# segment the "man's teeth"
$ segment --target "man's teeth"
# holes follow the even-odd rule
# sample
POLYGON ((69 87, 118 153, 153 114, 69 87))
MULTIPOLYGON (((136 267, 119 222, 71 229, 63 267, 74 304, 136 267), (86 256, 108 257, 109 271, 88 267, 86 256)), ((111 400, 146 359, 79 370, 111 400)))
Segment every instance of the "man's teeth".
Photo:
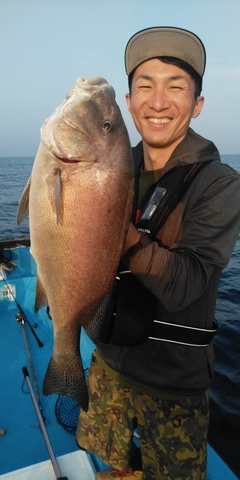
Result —
POLYGON ((163 119, 153 118, 148 119, 150 120, 150 122, 157 124, 165 124, 170 122, 170 120, 168 119, 163 119))

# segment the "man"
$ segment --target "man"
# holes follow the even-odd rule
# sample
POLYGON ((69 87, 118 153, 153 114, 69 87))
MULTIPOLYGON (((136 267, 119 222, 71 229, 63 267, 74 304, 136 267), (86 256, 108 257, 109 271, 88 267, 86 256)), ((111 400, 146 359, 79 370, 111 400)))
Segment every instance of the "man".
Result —
POLYGON ((143 141, 133 151, 135 167, 135 186, 132 217, 118 274, 115 313, 94 352, 88 378, 90 400, 88 413, 81 412, 77 434, 78 444, 101 458, 111 468, 98 473, 96 479, 122 478, 152 480, 202 480, 206 478, 206 446, 209 414, 208 399, 208 388, 211 382, 214 354, 211 341, 216 330, 214 315, 218 285, 222 269, 227 265, 240 228, 240 176, 230 167, 221 163, 217 149, 213 143, 196 134, 189 126, 191 120, 200 114, 204 101, 201 92, 205 63, 205 49, 200 39, 190 31, 169 27, 155 27, 138 32, 128 42, 125 53, 126 72, 129 78, 129 92, 126 96, 127 105, 143 141), (134 441, 133 434, 136 426, 140 444, 142 467, 133 464, 134 441))

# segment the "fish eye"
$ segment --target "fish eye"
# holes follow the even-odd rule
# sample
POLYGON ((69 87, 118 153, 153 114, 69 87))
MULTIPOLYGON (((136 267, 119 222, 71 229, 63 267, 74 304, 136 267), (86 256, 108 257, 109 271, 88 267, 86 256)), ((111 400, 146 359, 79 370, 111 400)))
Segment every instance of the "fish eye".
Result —
POLYGON ((109 133, 112 129, 112 123, 109 121, 105 120, 102 124, 102 129, 103 133, 109 133))

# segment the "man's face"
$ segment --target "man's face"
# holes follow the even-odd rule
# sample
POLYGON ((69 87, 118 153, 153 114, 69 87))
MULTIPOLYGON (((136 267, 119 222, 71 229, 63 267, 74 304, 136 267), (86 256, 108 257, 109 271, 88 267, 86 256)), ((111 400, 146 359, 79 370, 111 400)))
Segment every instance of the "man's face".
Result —
POLYGON ((203 97, 194 98, 195 86, 195 82, 187 72, 174 65, 161 62, 159 59, 152 59, 145 62, 138 67, 134 73, 132 81, 132 89, 131 94, 126 94, 126 99, 129 111, 132 115, 136 127, 145 143, 152 147, 159 148, 164 148, 173 150, 186 134, 191 118, 197 117, 201 111, 202 106, 204 101, 203 97))

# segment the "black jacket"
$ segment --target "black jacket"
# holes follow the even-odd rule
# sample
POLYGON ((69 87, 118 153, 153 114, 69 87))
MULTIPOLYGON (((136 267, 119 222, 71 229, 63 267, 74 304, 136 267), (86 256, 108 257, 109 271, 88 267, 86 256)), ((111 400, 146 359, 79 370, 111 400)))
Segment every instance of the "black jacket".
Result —
MULTIPOLYGON (((164 322, 204 329, 211 329, 213 320, 219 281, 223 269, 228 263, 240 229, 240 175, 229 166, 221 163, 217 149, 213 143, 196 134, 190 128, 185 138, 177 147, 163 169, 162 176, 175 167, 200 162, 210 162, 198 174, 157 235, 163 246, 156 241, 152 241, 144 248, 131 258, 129 268, 134 275, 153 295, 154 310, 153 315, 158 319, 164 322)), ((96 347, 104 360, 114 369, 129 379, 159 390, 181 395, 193 395, 206 389, 211 382, 214 353, 212 343, 206 347, 195 347, 148 339, 139 345, 128 347, 120 347, 101 343, 96 347)), ((135 166, 136 184, 143 159, 141 144, 133 149, 135 166)))

